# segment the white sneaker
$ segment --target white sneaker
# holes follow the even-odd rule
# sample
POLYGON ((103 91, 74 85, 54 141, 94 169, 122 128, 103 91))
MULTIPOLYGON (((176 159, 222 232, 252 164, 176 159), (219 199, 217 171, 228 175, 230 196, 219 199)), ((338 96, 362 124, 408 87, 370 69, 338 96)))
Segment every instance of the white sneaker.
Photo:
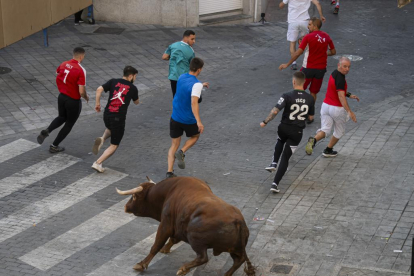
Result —
POLYGON ((102 173, 106 170, 102 167, 102 164, 99 164, 96 162, 95 161, 91 167, 97 171, 101 173, 102 173))
POLYGON ((96 138, 92 149, 92 153, 95 155, 97 155, 99 151, 102 146, 104 141, 102 137, 97 137, 99 138, 96 138))

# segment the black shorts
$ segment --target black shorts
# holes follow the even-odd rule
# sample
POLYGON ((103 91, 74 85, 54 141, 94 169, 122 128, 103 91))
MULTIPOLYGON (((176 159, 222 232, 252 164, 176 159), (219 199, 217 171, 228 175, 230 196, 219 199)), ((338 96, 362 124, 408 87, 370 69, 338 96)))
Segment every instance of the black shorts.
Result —
POLYGON ((104 113, 104 119, 105 127, 111 131, 111 144, 115 145, 119 145, 123 137, 125 128, 125 117, 123 116, 105 115, 104 113))
POLYGON ((298 146, 301 141, 303 134, 303 129, 298 126, 281 123, 278 128, 278 135, 281 142, 286 143, 286 142, 291 146, 298 146))
POLYGON ((184 124, 174 121, 171 117, 170 122, 170 137, 173 138, 177 138, 182 136, 184 131, 185 131, 187 137, 191 137, 196 135, 199 134, 197 123, 193 124, 184 124))

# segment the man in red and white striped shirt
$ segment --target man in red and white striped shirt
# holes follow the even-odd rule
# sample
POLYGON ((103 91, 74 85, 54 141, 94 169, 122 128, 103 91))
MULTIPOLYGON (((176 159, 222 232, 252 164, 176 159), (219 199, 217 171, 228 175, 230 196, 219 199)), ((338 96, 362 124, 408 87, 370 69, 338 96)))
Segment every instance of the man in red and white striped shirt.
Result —
POLYGON ((53 153, 64 151, 64 147, 60 147, 59 145, 66 137, 70 132, 79 117, 81 111, 82 105, 80 98, 83 97, 88 103, 89 97, 86 92, 85 85, 86 87, 86 71, 80 64, 83 60, 85 56, 85 50, 80 47, 76 47, 73 51, 73 59, 63 62, 57 69, 56 74, 57 72, 56 82, 60 94, 58 98, 58 111, 59 115, 52 122, 47 129, 42 130, 40 134, 37 138, 38 143, 42 144, 45 138, 55 129, 64 124, 63 128, 59 132, 55 140, 50 146, 49 151, 53 153))

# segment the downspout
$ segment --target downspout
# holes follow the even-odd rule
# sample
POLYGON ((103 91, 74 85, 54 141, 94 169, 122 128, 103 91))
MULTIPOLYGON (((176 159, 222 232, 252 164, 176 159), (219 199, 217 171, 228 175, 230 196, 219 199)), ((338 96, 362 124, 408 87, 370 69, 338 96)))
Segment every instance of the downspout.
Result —
POLYGON ((254 23, 257 22, 257 10, 258 0, 255 0, 255 4, 254 15, 254 23))

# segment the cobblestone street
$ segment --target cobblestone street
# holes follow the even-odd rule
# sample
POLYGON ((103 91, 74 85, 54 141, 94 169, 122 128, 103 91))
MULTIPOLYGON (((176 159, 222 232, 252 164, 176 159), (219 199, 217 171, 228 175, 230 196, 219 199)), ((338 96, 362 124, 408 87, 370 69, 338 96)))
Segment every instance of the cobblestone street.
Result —
MULTIPOLYGON (((186 153, 186 170, 175 169, 176 175, 197 177, 207 182, 215 194, 241 210, 250 229, 248 255, 260 275, 282 276, 410 275, 414 214, 414 91, 412 87, 414 72, 410 65, 414 60, 411 50, 414 40, 412 31, 414 4, 397 10, 395 1, 341 1, 341 13, 334 16, 329 1, 321 1, 327 21, 322 28, 333 38, 338 54, 359 56, 363 59, 353 63, 347 78, 349 90, 362 100, 349 103, 359 122, 347 122, 347 132, 335 148, 339 153, 335 159, 320 156, 328 141, 321 141, 310 156, 306 155, 304 147, 308 137, 320 127, 320 109, 328 83, 326 77, 316 104, 315 122, 305 128, 302 142, 290 160, 288 171, 281 183, 279 195, 268 192, 274 175, 263 169, 271 162, 280 115, 263 130, 259 125, 284 92, 291 90, 291 70, 278 71, 278 66, 290 59, 286 31, 286 11, 275 9, 279 2, 270 1, 267 16, 268 24, 194 27, 196 34, 195 54, 206 62, 199 80, 210 82, 211 88, 204 90, 200 111, 205 130, 197 144, 186 153)), ((88 275, 92 276, 141 275, 131 268, 147 255, 154 241, 158 223, 151 219, 135 217, 123 211, 127 198, 117 194, 115 188, 130 189, 145 181, 146 175, 158 182, 166 176, 167 152, 170 146, 169 123, 172 96, 168 79, 168 64, 160 58, 168 45, 179 40, 184 30, 179 28, 106 22, 88 25, 73 26, 73 17, 49 28, 49 48, 44 47, 41 32, 0 50, 0 67, 12 68, 12 73, 0 75, 0 276, 27 275, 88 275), (98 175, 90 167, 96 158, 91 152, 94 139, 102 134, 104 127, 102 116, 94 111, 95 89, 111 78, 121 77, 123 67, 128 64, 140 70, 137 79, 141 105, 129 107, 124 139, 116 153, 104 165, 108 171, 98 175), (37 134, 57 115, 56 67, 63 61, 70 59, 74 46, 84 46, 87 52, 83 65, 87 72, 87 91, 92 96, 88 105, 84 101, 81 117, 64 143, 66 152, 52 155, 47 150, 57 131, 40 146, 36 141, 37 134), (104 34, 94 31, 104 28, 118 28, 119 34, 104 34)), ((158 254, 144 275, 175 275, 180 266, 194 258, 195 254, 188 244, 178 243, 168 255, 158 254)), ((233 262, 227 252, 215 257, 209 250, 210 261, 186 275, 210 276, 223 275, 233 262)), ((336 68, 337 59, 329 57, 327 75, 336 68)), ((235 275, 244 275, 241 268, 235 275)), ((102 105, 108 100, 104 94, 102 105)))

